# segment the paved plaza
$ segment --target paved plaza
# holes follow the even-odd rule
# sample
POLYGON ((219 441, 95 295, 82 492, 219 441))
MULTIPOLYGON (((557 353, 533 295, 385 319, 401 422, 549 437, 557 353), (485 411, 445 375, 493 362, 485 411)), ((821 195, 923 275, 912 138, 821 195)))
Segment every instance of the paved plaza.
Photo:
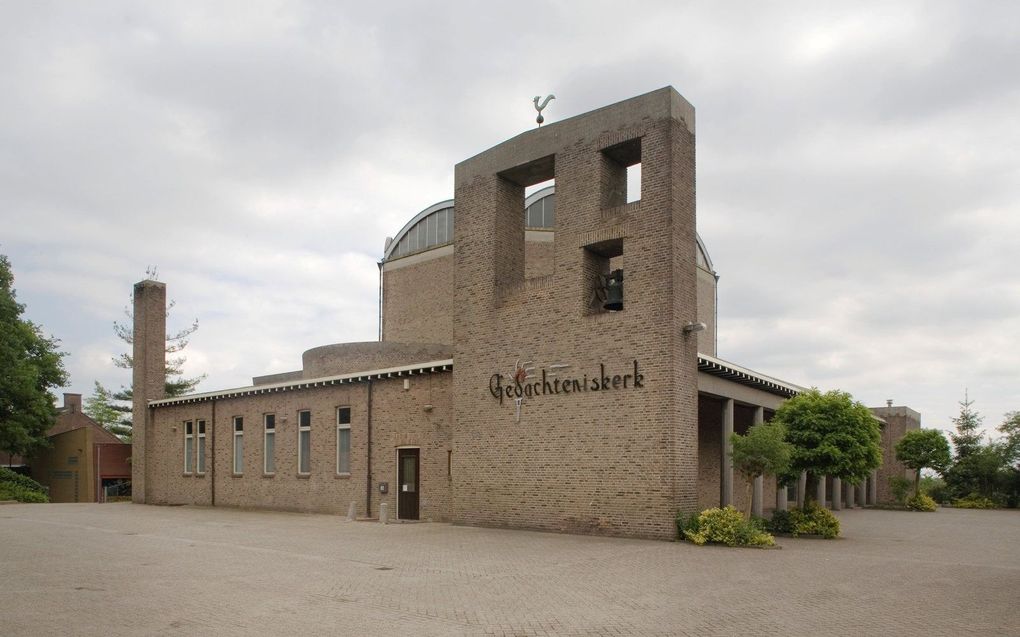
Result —
POLYGON ((1020 635, 1020 512, 943 510, 931 515, 866 509, 840 512, 845 537, 832 541, 780 538, 781 550, 734 549, 677 543, 461 527, 435 523, 383 525, 328 516, 212 508, 142 506, 123 504, 0 505, 0 559, 5 583, 0 601, 0 633, 7 635, 778 635, 1020 635))

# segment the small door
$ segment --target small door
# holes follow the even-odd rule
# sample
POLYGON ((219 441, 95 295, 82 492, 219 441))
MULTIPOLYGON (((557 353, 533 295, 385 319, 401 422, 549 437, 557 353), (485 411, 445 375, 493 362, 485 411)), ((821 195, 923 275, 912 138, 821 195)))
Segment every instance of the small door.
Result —
POLYGON ((419 519, 419 449, 399 449, 398 454, 399 471, 398 476, 399 489, 398 498, 398 519, 415 520, 419 519))

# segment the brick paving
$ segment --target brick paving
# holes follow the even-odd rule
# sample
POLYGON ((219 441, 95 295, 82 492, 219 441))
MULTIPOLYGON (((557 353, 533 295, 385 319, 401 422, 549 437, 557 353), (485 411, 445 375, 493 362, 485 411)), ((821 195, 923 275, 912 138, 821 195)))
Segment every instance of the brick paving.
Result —
POLYGON ((126 504, 8 505, 0 507, 0 557, 5 585, 0 600, 0 633, 7 635, 216 635, 284 634, 377 635, 388 634, 521 636, 544 635, 1020 635, 1020 512, 944 510, 929 515, 864 509, 840 512, 845 537, 832 541, 780 538, 781 550, 728 549, 676 543, 462 527, 431 523, 382 525, 328 516, 196 507, 156 507, 126 504))

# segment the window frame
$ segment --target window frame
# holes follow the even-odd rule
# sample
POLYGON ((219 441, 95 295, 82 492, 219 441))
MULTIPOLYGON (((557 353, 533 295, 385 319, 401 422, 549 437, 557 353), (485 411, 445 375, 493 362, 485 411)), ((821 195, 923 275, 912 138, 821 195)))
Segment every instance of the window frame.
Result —
POLYGON ((184 421, 183 430, 184 428, 184 474, 191 475, 193 470, 195 451, 194 420, 184 421))
POLYGON ((263 475, 275 475, 275 444, 276 424, 275 413, 268 413, 263 415, 263 475), (269 436, 272 436, 273 443, 271 453, 267 453, 269 436), (270 460, 272 460, 272 470, 269 469, 270 460), (270 419, 273 425, 270 428, 270 419))
POLYGON ((195 420, 196 424, 196 436, 197 442, 196 446, 195 463, 196 464, 195 471, 195 475, 204 475, 206 472, 206 451, 205 447, 207 435, 206 427, 207 423, 204 419, 195 420))
POLYGON ((346 405, 336 407, 336 474, 342 476, 347 476, 351 475, 351 407, 346 405), (341 445, 341 432, 346 432, 347 449, 342 452, 341 445), (346 470, 342 470, 341 454, 346 452, 346 470))
POLYGON ((311 450, 311 410, 299 410, 297 414, 298 427, 297 428, 297 473, 303 476, 311 474, 311 466, 310 462, 311 450), (302 446, 301 442, 302 434, 308 434, 308 459, 304 458, 302 451, 302 446), (308 425, 302 423, 302 414, 308 414, 308 425), (306 469, 302 470, 303 463, 307 465, 306 469), (308 460, 304 463, 303 460, 308 460))
POLYGON ((233 416, 232 421, 232 473, 236 475, 242 475, 244 471, 244 421, 243 416, 233 416), (240 466, 238 466, 238 460, 240 460, 240 466), (240 457, 237 455, 240 450, 240 457))

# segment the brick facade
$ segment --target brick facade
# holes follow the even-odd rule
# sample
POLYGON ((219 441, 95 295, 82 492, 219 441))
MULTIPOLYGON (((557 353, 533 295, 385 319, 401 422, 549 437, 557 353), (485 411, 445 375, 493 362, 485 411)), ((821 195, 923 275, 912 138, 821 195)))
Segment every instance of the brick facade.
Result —
MULTIPOLYGON (((391 240, 381 267, 381 342, 326 345, 305 351, 300 370, 254 378, 253 387, 161 400, 161 355, 166 295, 161 283, 143 282, 135 288, 136 380, 136 437, 135 500, 153 503, 255 507, 342 514, 353 504, 358 516, 378 516, 382 502, 398 518, 400 449, 419 449, 419 517, 458 523, 669 539, 675 536, 674 516, 718 505, 726 496, 722 405, 733 405, 733 430, 742 434, 762 412, 767 416, 798 388, 715 359, 716 275, 696 234, 694 109, 675 90, 668 87, 519 135, 455 166, 456 221, 452 241, 438 235, 394 254, 391 240), (555 178, 555 229, 524 229, 525 188, 555 178), (185 469, 185 423, 204 422, 207 463, 204 474, 185 469), (350 471, 337 474, 337 407, 350 408, 350 471), (309 473, 298 473, 299 411, 311 412, 309 473), (606 274, 623 270, 623 309, 609 312, 604 307, 606 274), (275 472, 263 472, 264 417, 275 415, 275 472), (627 202, 627 166, 641 163, 641 198, 627 202), (235 416, 243 419, 243 472, 233 472, 235 416)), ((732 504, 748 508, 749 485, 737 474, 732 479, 732 504)), ((766 480, 763 499, 767 511, 775 501, 775 480, 766 480)), ((419 227, 429 208, 404 228, 419 227)), ((448 211, 450 201, 432 207, 448 211)))
POLYGON ((883 461, 877 475, 878 502, 895 502, 889 480, 894 476, 903 477, 913 482, 914 472, 897 460, 895 454, 895 445, 908 431, 920 428, 920 414, 907 406, 891 406, 869 409, 873 414, 884 421, 881 430, 881 440, 883 461))

